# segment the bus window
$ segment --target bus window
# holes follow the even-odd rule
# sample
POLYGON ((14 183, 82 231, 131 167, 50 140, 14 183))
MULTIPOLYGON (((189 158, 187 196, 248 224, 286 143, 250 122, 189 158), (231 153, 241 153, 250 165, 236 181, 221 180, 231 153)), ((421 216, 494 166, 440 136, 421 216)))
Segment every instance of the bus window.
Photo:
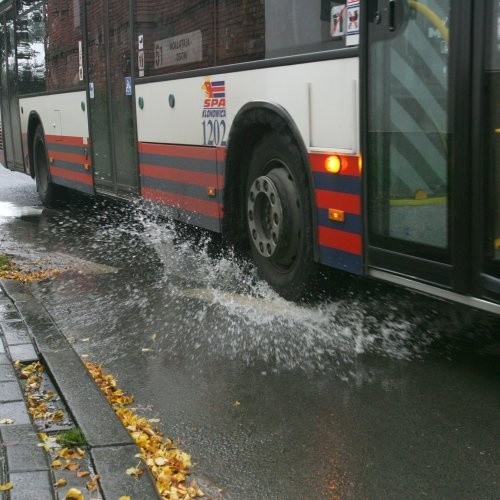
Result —
POLYGON ((345 0, 312 0, 305 2, 286 0, 279 2, 267 0, 205 0, 187 6, 187 2, 173 1, 158 2, 154 6, 147 0, 137 0, 136 5, 136 32, 141 40, 138 44, 142 70, 139 76, 152 76, 175 72, 321 51, 346 47, 347 23, 359 23, 358 14, 349 20, 345 0))
POLYGON ((69 89, 83 84, 83 72, 80 68, 80 53, 79 46, 82 40, 82 31, 81 12, 79 0, 55 0, 48 2, 47 25, 48 29, 46 42, 47 76, 47 90, 52 91, 69 89))
POLYGON ((212 66, 215 64, 214 45, 214 0, 203 0, 196 2, 170 0, 152 3, 148 0, 136 0, 136 32, 141 39, 143 45, 144 63, 144 74, 139 76, 151 76, 212 66))
POLYGON ((16 39, 18 86, 18 90, 19 94, 42 92, 46 90, 45 79, 45 45, 46 37, 45 10, 43 2, 23 2, 20 9, 16 22, 16 39))

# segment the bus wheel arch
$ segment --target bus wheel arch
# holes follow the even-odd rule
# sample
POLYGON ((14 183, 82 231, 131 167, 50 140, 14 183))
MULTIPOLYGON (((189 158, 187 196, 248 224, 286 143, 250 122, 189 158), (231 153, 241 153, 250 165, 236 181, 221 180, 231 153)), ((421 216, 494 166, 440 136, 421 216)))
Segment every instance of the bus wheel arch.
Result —
POLYGON ((267 103, 254 103, 244 107, 236 117, 231 130, 226 161, 224 200, 225 214, 222 228, 232 241, 240 243, 243 236, 243 247, 250 250, 260 276, 270 283, 272 287, 285 297, 294 300, 302 298, 315 269, 317 260, 316 213, 314 206, 314 195, 311 171, 308 167, 307 152, 297 128, 284 108, 267 103))

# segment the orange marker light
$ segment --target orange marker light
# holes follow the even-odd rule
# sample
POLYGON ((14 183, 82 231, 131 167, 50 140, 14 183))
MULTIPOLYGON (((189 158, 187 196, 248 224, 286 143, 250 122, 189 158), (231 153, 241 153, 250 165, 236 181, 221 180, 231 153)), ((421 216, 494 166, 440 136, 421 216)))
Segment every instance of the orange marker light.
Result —
POLYGON ((330 156, 325 159, 325 168, 328 172, 332 173, 337 174, 340 172, 341 168, 341 158, 336 155, 332 155, 334 156, 330 156))

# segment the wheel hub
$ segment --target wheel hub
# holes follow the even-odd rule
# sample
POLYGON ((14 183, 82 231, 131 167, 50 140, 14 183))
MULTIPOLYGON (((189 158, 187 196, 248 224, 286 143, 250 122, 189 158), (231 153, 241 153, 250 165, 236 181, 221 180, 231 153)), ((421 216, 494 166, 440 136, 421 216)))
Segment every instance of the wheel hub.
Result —
POLYGON ((256 249, 263 257, 270 258, 275 254, 283 231, 283 208, 278 189, 275 183, 270 177, 264 175, 255 179, 250 188, 247 203, 247 217, 250 234, 256 249))

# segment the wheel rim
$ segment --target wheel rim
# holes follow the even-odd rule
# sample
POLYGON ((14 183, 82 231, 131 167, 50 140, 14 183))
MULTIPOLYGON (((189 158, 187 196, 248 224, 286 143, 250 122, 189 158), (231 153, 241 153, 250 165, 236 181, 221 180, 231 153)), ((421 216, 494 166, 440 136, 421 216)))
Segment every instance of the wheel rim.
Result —
POLYGON ((253 181, 248 192, 247 205, 247 220, 252 243, 257 252, 269 262, 278 272, 287 272, 295 261, 300 246, 302 216, 298 191, 297 187, 290 173, 284 164, 275 160, 268 165, 266 174, 258 177, 253 181))
POLYGON ((249 191, 248 200, 247 204, 248 208, 247 214, 248 224, 253 243, 258 252, 264 257, 269 258, 275 255, 281 236, 283 229, 283 209, 279 193, 278 188, 271 178, 267 176, 259 176, 252 184, 249 191))

